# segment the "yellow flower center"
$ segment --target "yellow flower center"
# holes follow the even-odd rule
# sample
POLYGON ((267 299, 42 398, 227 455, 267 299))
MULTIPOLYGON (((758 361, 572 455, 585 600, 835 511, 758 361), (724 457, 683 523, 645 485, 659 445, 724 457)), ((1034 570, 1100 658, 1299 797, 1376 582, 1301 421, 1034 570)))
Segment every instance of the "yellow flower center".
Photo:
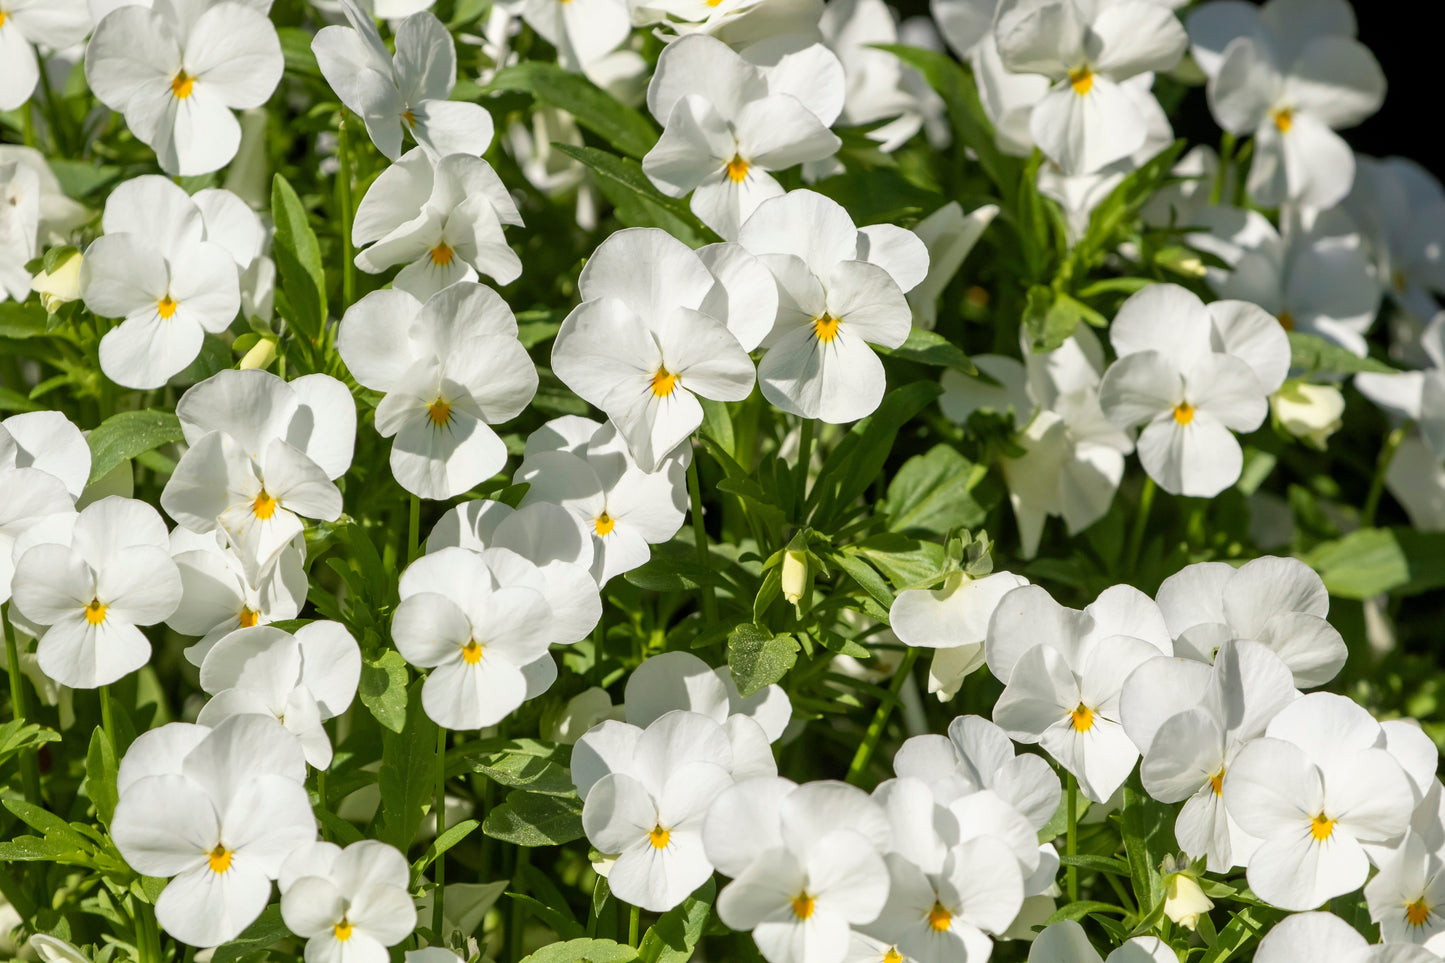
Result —
POLYGON ((95 597, 87 604, 84 611, 86 620, 90 625, 100 625, 105 621, 108 608, 95 597))
POLYGON ((1427 922, 1431 912, 1430 907, 1426 904, 1423 896, 1415 901, 1406 905, 1406 920, 1412 926, 1421 927, 1427 922))
POLYGON ((254 499, 251 507, 254 516, 263 521, 268 520, 273 516, 278 506, 277 501, 263 488, 254 499))
POLYGON ((1071 724, 1076 731, 1085 732, 1091 729, 1094 724, 1094 714, 1092 709, 1080 703, 1070 714, 1071 724))
POLYGON ((1092 88, 1094 81, 1094 74, 1088 67, 1084 66, 1070 71, 1069 76, 1070 83, 1075 93, 1081 96, 1088 94, 1092 88))
POLYGON ((0 27, 4 27, 3 26, 7 18, 7 14, 2 10, 0 10, 0 27))
POLYGON ((802 920, 806 920, 813 915, 815 908, 814 898, 806 893, 801 893, 792 899, 791 906, 796 918, 802 920))
POLYGON ((594 530, 598 536, 605 536, 609 534, 615 526, 615 520, 604 511, 594 521, 594 530))
POLYGON ((209 868, 215 873, 224 873, 229 869, 232 861, 233 851, 226 849, 223 844, 219 844, 209 853, 208 860, 209 868))
POLYGON ((935 902, 927 917, 930 928, 936 932, 944 932, 950 928, 953 917, 952 913, 938 902, 935 902))
POLYGON ((814 318, 812 323, 815 336, 820 342, 830 342, 838 336, 840 322, 838 318, 826 314, 819 317, 814 318))
POLYGON ((749 163, 736 154, 726 163, 726 169, 728 177, 735 183, 741 183, 747 176, 749 169, 749 163))
POLYGON ((1295 321, 1291 312, 1287 311, 1283 311, 1278 316, 1279 325, 1287 332, 1295 330, 1295 321))
POLYGON ((1314 839, 1318 841, 1325 841, 1331 837, 1336 821, 1328 818, 1322 812, 1313 818, 1310 829, 1314 839))
POLYGON ((1217 796, 1222 796, 1222 786, 1225 773, 1225 769, 1221 768, 1218 772, 1210 776, 1209 782, 1213 792, 1217 796))
POLYGON ((669 843, 670 837, 670 831, 659 825, 649 832, 649 843, 656 849, 661 849, 666 848, 669 843))
POLYGON ((1181 402, 1173 409, 1173 416, 1176 422, 1181 425, 1187 425, 1191 423, 1195 414, 1195 408, 1187 402, 1181 402))
POLYGON ((1273 112, 1272 117, 1274 123, 1276 127, 1281 134, 1287 134, 1292 128, 1294 121, 1294 111, 1290 108, 1283 108, 1273 112))
POLYGON ((238 619, 240 627, 245 628, 253 627, 258 624, 259 612, 248 607, 243 607, 239 614, 238 619))
POLYGON ((670 372, 665 367, 660 367, 653 375, 651 381, 651 392, 658 397, 669 397, 676 388, 679 377, 678 373, 670 372))
POLYGON ((454 258, 454 250, 444 242, 441 242, 428 253, 434 264, 438 266, 448 266, 454 258))
POLYGON ((174 96, 178 99, 185 99, 192 95, 194 84, 194 78, 187 74, 183 69, 175 75, 171 82, 171 89, 174 96))
POLYGON ((344 916, 341 921, 335 924, 334 929, 334 935, 337 941, 344 942, 349 940, 352 935, 353 926, 344 916))
POLYGON ((895 947, 890 947, 883 957, 882 963, 903 963, 903 957, 895 947))
POLYGON ((402 119, 409 129, 415 127, 416 118, 414 112, 409 108, 404 110, 401 116, 402 119))
POLYGON ((462 649, 462 657, 465 663, 471 665, 475 665, 481 660, 484 647, 473 639, 470 639, 462 649))
POLYGON ((427 414, 429 419, 435 426, 442 427, 449 423, 451 412, 451 406, 445 401, 439 398, 427 406, 427 414))
POLYGON ((164 320, 170 318, 174 315, 178 305, 168 294, 157 302, 157 310, 160 318, 164 320))

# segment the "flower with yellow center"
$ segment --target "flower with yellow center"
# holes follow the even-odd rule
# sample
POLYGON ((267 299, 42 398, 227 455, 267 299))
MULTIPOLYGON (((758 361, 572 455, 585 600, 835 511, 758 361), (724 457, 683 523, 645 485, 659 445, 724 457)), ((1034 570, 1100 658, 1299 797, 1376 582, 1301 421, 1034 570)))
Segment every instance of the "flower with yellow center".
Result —
POLYGON ((746 179, 750 166, 748 162, 735 154, 725 165, 726 172, 729 179, 735 183, 740 183, 746 179))
POLYGON ((157 312, 160 318, 164 320, 170 319, 175 313, 178 306, 177 302, 168 294, 157 301, 157 312))
POLYGON ((1225 774, 1225 770, 1222 768, 1209 777, 1209 783, 1213 793, 1217 796, 1222 796, 1222 787, 1225 774))
POLYGON ((1094 714, 1092 709, 1081 703, 1070 712, 1070 722, 1074 730, 1078 732, 1086 732, 1094 727, 1094 714))
POLYGON ((814 336, 819 342, 829 343, 838 337, 841 319, 825 314, 813 319, 812 326, 814 336))
POLYGON ((184 100, 192 95, 194 87, 194 78, 181 69, 172 79, 170 85, 173 96, 178 99, 184 100))
POLYGON ((353 925, 344 917, 333 926, 333 934, 336 940, 340 942, 345 942, 349 940, 353 933, 353 925))
POLYGON ((1429 921, 1432 910, 1422 897, 1406 905, 1405 913, 1407 922, 1411 927, 1422 927, 1429 921))
POLYGON ((657 825, 649 832, 649 841, 651 846, 656 849, 664 849, 668 846, 671 834, 669 830, 657 825))
POLYGON ((451 405, 440 397, 427 405, 427 415, 430 423, 437 427, 444 427, 451 421, 451 405))
POLYGON ((208 855, 208 866, 213 873, 220 874, 227 872, 231 867, 234 851, 228 849, 222 844, 218 843, 208 855))
POLYGON ((265 521, 273 517, 280 503, 263 488, 255 497, 251 504, 251 512, 258 519, 265 521))
POLYGON ((1312 820, 1310 826, 1311 835, 1317 841, 1323 842, 1329 840, 1333 834, 1335 826, 1337 821, 1327 817, 1322 813, 1318 813, 1312 820))
POLYGON ((454 249, 443 241, 434 246, 429 252, 430 259, 433 264, 440 267, 445 267, 450 265, 455 255, 454 249))
POLYGON ((99 625, 105 622, 107 611, 107 607, 97 599, 93 598, 86 606, 84 612, 87 623, 91 625, 99 625))
POLYGON ((939 902, 936 901, 928 913, 927 920, 929 928, 935 932, 945 932, 952 926, 953 914, 939 902))
POLYGON ((240 627, 245 628, 255 627, 258 623, 259 619, 259 612, 247 606, 242 608, 238 616, 238 622, 240 627))
POLYGON ((605 510, 594 520, 593 526, 596 534, 604 537, 610 534, 614 529, 616 522, 605 510))
POLYGON ((485 647, 473 639, 469 639, 466 644, 462 647, 462 658, 465 663, 469 665, 475 665, 481 660, 485 647))
POLYGON ((1068 77, 1071 87, 1075 94, 1082 96, 1087 95, 1094 86, 1094 74, 1086 65, 1070 71, 1068 77))
POLYGON ((1289 133, 1294 124, 1294 110, 1291 108, 1279 108, 1272 112, 1271 117, 1274 124, 1279 133, 1284 134, 1289 133))
POLYGON ((1173 408, 1173 417, 1176 423, 1182 426, 1188 425, 1194 420, 1195 408, 1186 401, 1181 401, 1173 408))
POLYGON ((814 898, 805 892, 794 897, 791 902, 791 908, 794 916, 800 920, 806 920, 813 916, 816 906, 814 898))
POLYGON ((669 371, 663 367, 659 367, 652 377, 650 387, 653 395, 657 397, 667 397, 672 395, 679 383, 679 375, 669 371))

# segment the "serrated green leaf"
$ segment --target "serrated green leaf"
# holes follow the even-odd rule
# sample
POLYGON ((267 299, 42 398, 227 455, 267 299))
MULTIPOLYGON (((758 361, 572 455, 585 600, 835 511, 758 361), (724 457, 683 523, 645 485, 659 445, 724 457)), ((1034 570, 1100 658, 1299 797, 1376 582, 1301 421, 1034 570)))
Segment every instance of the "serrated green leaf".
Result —
POLYGON ((396 650, 388 649, 377 658, 364 660, 358 688, 358 697, 382 726, 394 733, 401 733, 405 724, 407 703, 407 689, 409 674, 405 660, 396 650))
POLYGON ((1370 357, 1359 357, 1346 349, 1317 336, 1301 332, 1288 332, 1291 351, 1291 366, 1306 372, 1317 372, 1337 374, 1351 374, 1364 372, 1389 374, 1398 373, 1397 369, 1370 357))
POLYGON ((181 441, 184 437, 178 418, 172 412, 148 409, 143 411, 122 412, 108 418, 88 434, 87 441, 91 451, 91 470, 88 482, 94 482, 105 476, 125 459, 135 457, 164 445, 181 441))
POLYGON ((944 536, 952 529, 977 526, 983 523, 986 514, 969 493, 986 474, 986 469, 975 465, 949 445, 939 444, 922 455, 915 456, 903 464, 889 485, 885 509, 889 518, 889 528, 895 532, 915 530, 944 536))
POLYGON ((518 790, 510 793, 505 801, 488 812, 483 822, 483 833, 489 837, 520 846, 531 847, 558 845, 580 838, 584 835, 581 819, 582 803, 576 798, 536 794, 518 790))
POLYGON ((796 662, 799 643, 795 638, 787 634, 775 636, 766 627, 753 623, 741 623, 728 635, 728 661, 733 680, 742 696, 746 698, 768 685, 780 681, 796 662))
POLYGON ((568 763, 571 747, 532 739, 516 739, 498 750, 474 757, 471 768, 503 786, 549 795, 569 796, 576 794, 568 763))

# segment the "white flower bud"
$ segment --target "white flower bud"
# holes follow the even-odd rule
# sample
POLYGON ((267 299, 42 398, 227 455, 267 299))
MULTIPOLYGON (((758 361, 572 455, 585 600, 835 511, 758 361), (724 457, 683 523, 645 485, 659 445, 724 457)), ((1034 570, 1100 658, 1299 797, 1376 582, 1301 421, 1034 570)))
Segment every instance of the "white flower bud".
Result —
POLYGON ((1271 397, 1271 405, 1275 415, 1285 430, 1315 447, 1323 449, 1329 436, 1339 429, 1345 404, 1341 391, 1332 386, 1297 383, 1285 385, 1271 397))
POLYGON ((1205 894, 1195 878, 1184 871, 1166 875, 1163 881, 1165 896, 1164 913, 1171 921, 1192 931, 1196 929, 1200 915, 1212 909, 1214 904, 1205 894))
POLYGON ((53 272, 43 271, 35 276, 31 283, 31 289, 39 294, 41 303, 47 312, 53 314, 63 305, 80 298, 79 276, 83 258, 80 253, 76 252, 62 263, 56 266, 53 272))
POLYGON ((789 549, 785 551, 782 563, 781 582, 781 590, 784 597, 790 604, 798 606, 809 589, 809 572, 806 553, 789 549))

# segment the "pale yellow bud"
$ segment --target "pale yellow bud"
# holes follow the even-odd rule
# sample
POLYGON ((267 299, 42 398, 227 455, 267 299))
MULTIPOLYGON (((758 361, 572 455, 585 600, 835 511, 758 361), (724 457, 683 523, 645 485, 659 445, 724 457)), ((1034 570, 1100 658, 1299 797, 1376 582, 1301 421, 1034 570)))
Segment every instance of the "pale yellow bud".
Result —
POLYGON ((1341 427, 1345 403, 1342 393, 1333 386, 1297 383, 1285 385, 1271 397, 1271 404, 1276 417, 1287 432, 1320 449, 1325 448, 1328 437, 1341 427))
POLYGON ((241 370, 254 369, 265 369, 274 361, 277 355, 275 341, 269 338, 262 338, 245 353, 238 366, 241 370))
POLYGON ((1164 913, 1171 921, 1192 931, 1197 927, 1200 915, 1212 909, 1214 905, 1204 892, 1195 878, 1187 873, 1174 873, 1166 876, 1163 881, 1165 896, 1164 913))
POLYGON ((787 549, 782 562, 781 581, 781 590, 784 597, 790 604, 798 606, 808 590, 809 574, 806 553, 787 549))
POLYGON ((63 305, 78 299, 80 295, 79 278, 83 257, 77 252, 55 268, 53 273, 42 272, 35 276, 31 283, 31 289, 39 294, 41 303, 47 312, 53 314, 63 305))

